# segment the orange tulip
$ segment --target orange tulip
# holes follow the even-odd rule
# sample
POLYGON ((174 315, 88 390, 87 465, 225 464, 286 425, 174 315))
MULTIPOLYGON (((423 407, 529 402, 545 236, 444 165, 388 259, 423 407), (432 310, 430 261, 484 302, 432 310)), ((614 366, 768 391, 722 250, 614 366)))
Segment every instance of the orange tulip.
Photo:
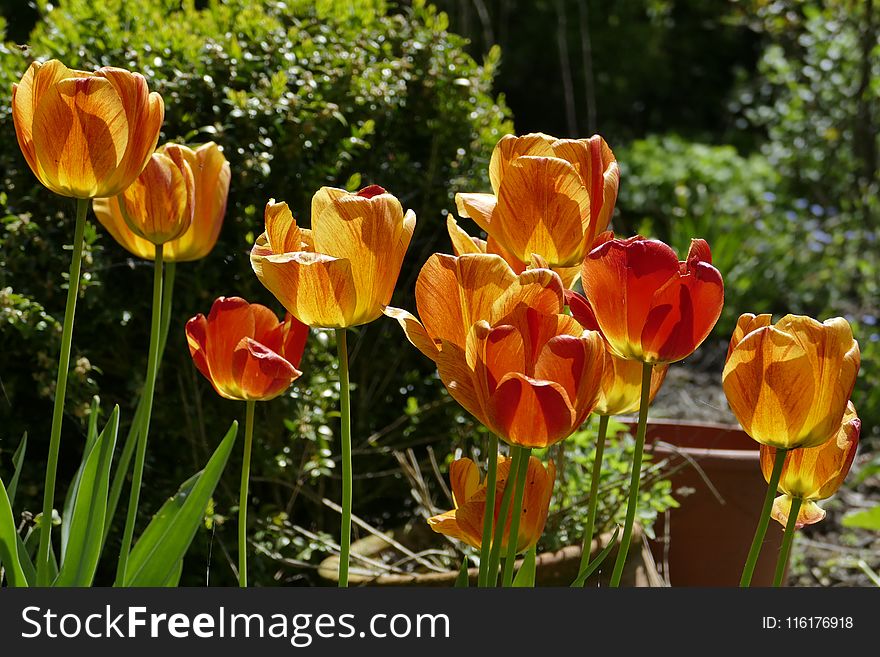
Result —
POLYGON ((354 193, 327 187, 321 188, 312 199, 312 230, 299 228, 286 203, 268 202, 265 213, 266 231, 258 238, 251 254, 251 263, 256 274, 265 287, 299 320, 313 327, 344 328, 368 323, 382 314, 382 308, 389 302, 416 223, 415 214, 410 210, 405 214, 398 200, 379 186, 373 185, 354 193))
POLYGON ((494 194, 459 193, 455 196, 459 216, 471 218, 515 258, 527 263, 533 254, 539 255, 552 267, 571 267, 580 264, 596 236, 607 227, 616 201, 619 179, 619 169, 614 155, 602 137, 597 134, 588 139, 563 140, 539 133, 516 137, 508 134, 497 143, 490 161, 490 179, 494 194))
POLYGON ((289 315, 280 323, 272 311, 260 304, 251 304, 239 297, 220 297, 214 302, 207 318, 200 313, 188 321, 186 327, 187 342, 195 365, 221 396, 230 399, 249 401, 264 401, 272 399, 284 392, 301 373, 298 369, 309 328, 289 315))
POLYGON ((605 352, 599 333, 584 330, 572 317, 564 314, 563 287, 559 276, 547 269, 529 269, 517 275, 501 257, 488 254, 469 254, 458 257, 435 253, 422 268, 416 284, 416 304, 422 321, 404 310, 388 307, 385 314, 398 320, 411 343, 437 364, 440 376, 452 396, 475 417, 509 444, 527 447, 546 447, 567 437, 585 420, 598 398, 605 352))
MULTIPOLYGON (((477 549, 481 548, 483 524, 486 505, 487 483, 480 481, 479 467, 467 457, 453 461, 450 467, 450 481, 454 499, 455 509, 428 519, 428 524, 434 531, 463 541, 477 549)), ((536 545, 544 529, 556 473, 553 461, 548 462, 546 468, 538 458, 531 455, 528 466, 517 543, 517 553, 523 552, 536 545)), ((495 523, 499 520, 501 501, 508 477, 512 459, 500 456, 498 460, 494 510, 495 523)), ((507 548, 509 537, 512 511, 508 512, 502 538, 502 554, 507 548)))
POLYGON ((853 389, 860 364, 860 352, 847 320, 835 317, 822 323, 805 316, 787 315, 771 326, 771 315, 744 314, 739 319, 731 341, 723 374, 723 387, 732 411, 746 432, 759 443, 783 449, 810 448, 822 445, 837 432, 853 389))
MULTIPOLYGON (((796 523, 797 528, 821 521, 825 516, 825 511, 815 502, 831 497, 842 484, 852 465, 858 444, 861 427, 861 422, 852 403, 849 402, 841 424, 836 434, 823 444, 817 447, 790 450, 786 455, 778 488, 783 494, 776 498, 771 516, 785 527, 787 523, 793 497, 803 499, 796 523)), ((769 482, 777 449, 763 444, 760 450, 762 473, 769 482)))
POLYGON ((149 92, 144 76, 118 68, 104 67, 93 73, 69 69, 56 59, 43 63, 33 62, 18 84, 13 85, 12 112, 18 143, 31 169, 43 185, 60 195, 83 199, 114 196, 128 187, 142 171, 156 146, 164 114, 163 100, 156 92, 149 92))
MULTIPOLYGON (((193 218, 191 225, 181 236, 164 244, 163 257, 165 261, 183 262, 201 259, 211 251, 216 243, 225 213, 230 181, 230 167, 219 147, 212 141, 193 149, 179 144, 165 144, 157 150, 159 154, 179 153, 188 164, 193 175, 194 187, 193 218)), ((118 197, 94 199, 93 208, 98 219, 118 243, 137 257, 152 260, 155 254, 155 246, 152 242, 137 235, 127 225, 121 211, 118 197)))
POLYGON ((620 358, 654 364, 676 362, 692 354, 706 338, 719 318, 723 303, 723 283, 721 275, 711 264, 711 254, 707 243, 700 239, 692 240, 686 261, 679 262, 674 251, 664 243, 638 236, 623 240, 617 239, 609 232, 602 235, 584 261, 582 268, 582 282, 586 298, 585 303, 572 307, 572 311, 583 326, 601 331, 611 351, 620 358))

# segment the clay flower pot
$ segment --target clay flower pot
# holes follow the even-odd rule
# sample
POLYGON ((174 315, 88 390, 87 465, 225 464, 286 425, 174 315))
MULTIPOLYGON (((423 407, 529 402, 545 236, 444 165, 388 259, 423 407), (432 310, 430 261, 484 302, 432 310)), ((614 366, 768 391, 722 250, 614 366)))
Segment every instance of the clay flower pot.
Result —
MULTIPOLYGON (((646 442, 657 460, 668 458, 673 492, 681 507, 669 510, 668 527, 661 516, 655 524, 657 539, 651 543, 654 558, 669 583, 674 586, 737 586, 755 532, 767 487, 759 466, 759 445, 736 425, 666 420, 653 420, 648 423, 646 442), (675 493, 687 489, 693 490, 687 496, 675 493)), ((753 586, 770 586, 783 534, 779 526, 770 526, 753 578, 753 586)))

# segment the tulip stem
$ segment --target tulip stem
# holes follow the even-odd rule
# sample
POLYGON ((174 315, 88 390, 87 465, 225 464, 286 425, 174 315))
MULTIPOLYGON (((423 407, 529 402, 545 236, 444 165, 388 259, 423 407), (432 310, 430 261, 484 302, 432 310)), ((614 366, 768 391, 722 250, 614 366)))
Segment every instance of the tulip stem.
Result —
POLYGON ((590 561, 598 502, 598 489, 600 484, 602 464, 607 432, 610 416, 600 415, 599 420, 597 439, 591 475, 591 482, 589 494, 588 513, 579 572, 583 572, 588 566, 590 561))
POLYGON ((516 475, 522 455, 520 449, 513 449, 498 515, 492 541, 486 580, 486 587, 495 587, 497 583, 501 549, 504 533, 508 523, 508 512, 516 475))
POLYGON ((339 587, 347 587, 350 555, 352 503, 352 468, 349 369, 346 333, 346 329, 335 329, 339 361, 340 383, 340 397, 342 453, 342 519, 340 540, 339 575, 339 587))
POLYGON ((648 410, 650 402, 650 392, 653 363, 643 363, 638 424, 635 443, 629 495, 624 527, 610 583, 610 587, 619 587, 630 545, 637 506, 639 498, 639 488, 642 460, 646 434, 648 410))
POLYGON ((777 449, 773 467, 769 481, 767 493, 753 540, 741 578, 740 587, 750 587, 752 578, 769 523, 772 507, 788 450, 777 449))
POLYGON ((789 558, 799 513, 803 499, 795 496, 792 500, 788 519, 785 527, 782 545, 780 551, 777 562, 773 583, 773 587, 780 587, 782 584, 789 558))
POLYGON ((487 456, 487 467, 486 510, 484 514, 483 529, 480 554, 480 563, 478 581, 478 587, 485 587, 488 576, 489 555, 495 523, 494 510, 494 503, 496 496, 498 441, 496 434, 490 434, 488 443, 487 456), (491 503, 491 512, 489 511, 491 503))
POLYGON ((518 449, 521 455, 516 474, 514 498, 514 504, 508 538, 508 544, 503 573, 502 586, 507 587, 512 586, 514 566, 519 540, 519 528, 521 519, 525 484, 527 477, 531 452, 531 448, 519 447, 518 449))
POLYGON ((242 589, 247 587, 247 519, 248 489, 253 438, 254 415, 256 402, 252 400, 247 400, 246 405, 245 440, 241 476, 239 504, 238 538, 239 560, 239 585, 242 589))
MULTIPOLYGON (((121 456, 118 462, 111 487, 106 517, 103 542, 105 542, 112 526, 112 520, 115 515, 123 486, 128 474, 128 470, 137 440, 138 433, 144 410, 144 398, 140 395, 136 408, 134 417, 128 432, 121 456)), ((173 260, 166 263, 163 279, 162 304, 162 334, 160 340, 159 353, 157 367, 161 364, 169 331, 176 264, 173 260)))
POLYGON ((79 290, 84 232, 89 199, 77 199, 73 251, 69 272, 68 285, 55 390, 48 459, 47 463, 43 504, 42 510, 38 561, 37 582, 38 586, 49 586, 50 573, 51 531, 58 459, 71 349, 75 313, 79 290))
POLYGON ((158 367, 162 312, 163 270, 163 247, 160 243, 155 248, 153 294, 151 326, 146 379, 143 394, 144 411, 138 428, 137 448, 128 509, 116 575, 116 586, 125 586, 126 569, 134 531, 144 468, 156 379, 158 367))

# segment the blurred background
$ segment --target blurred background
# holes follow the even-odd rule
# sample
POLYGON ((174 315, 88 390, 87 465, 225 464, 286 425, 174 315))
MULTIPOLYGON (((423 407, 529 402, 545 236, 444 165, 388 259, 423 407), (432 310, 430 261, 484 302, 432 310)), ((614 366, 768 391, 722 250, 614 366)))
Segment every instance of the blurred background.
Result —
MULTIPOLYGON (((854 473, 833 502, 826 522, 803 533, 791 566, 795 582, 807 585, 867 584, 859 558, 877 565, 878 533, 842 524, 843 510, 867 506, 880 487, 879 244, 880 10, 873 0, 721 0, 486 0, 390 1, 122 0, 2 0, 0 57, 0 316, 0 474, 8 472, 12 453, 25 430, 31 441, 19 499, 32 511, 39 508, 52 398, 72 232, 72 204, 40 188, 16 145, 8 92, 33 59, 59 58, 71 67, 121 66, 142 72, 166 101, 162 141, 218 142, 232 166, 230 202, 218 245, 206 260, 178 265, 172 330, 157 388, 140 528, 185 477, 201 467, 243 405, 220 399, 192 365, 184 340, 183 323, 221 295, 239 295, 282 311, 252 274, 247 253, 263 225, 262 210, 269 197, 287 201, 300 222, 307 224, 310 197, 322 184, 354 188, 380 183, 416 212, 419 221, 392 304, 414 310, 412 289, 421 264, 434 251, 451 251, 444 225, 457 191, 488 191, 488 156, 502 134, 539 131, 562 137, 605 136, 623 170, 613 228, 622 235, 638 232, 665 240, 684 254, 691 236, 707 238, 726 285, 725 311, 715 331, 693 358, 673 367, 652 415, 730 422, 719 382, 727 340, 740 312, 844 316, 851 322, 862 349, 862 369, 853 399, 863 420, 862 443, 854 473)), ((369 527, 392 528, 451 504, 442 484, 451 454, 480 452, 486 434, 448 397, 431 364, 406 342, 395 322, 383 318, 353 332, 355 512, 369 527)), ((338 500, 335 344, 331 332, 313 330, 302 368, 305 374, 284 398, 258 406, 250 534, 256 543, 250 579, 259 584, 321 584, 314 567, 332 551, 340 516, 326 500, 338 500)), ((151 264, 131 257, 94 220, 89 226, 59 479, 68 482, 79 461, 90 398, 100 394, 105 408, 119 402, 127 425, 143 382, 149 329, 151 264)), ((234 457, 185 564, 183 583, 233 584, 237 467, 234 457)), ((583 518, 562 493, 555 500, 544 548, 576 542, 583 518)), ((655 477, 638 516, 646 526, 676 502, 667 481, 655 477)), ((590 463, 589 434, 571 443, 565 490, 586 491, 581 463, 590 463)), ((626 480, 626 437, 608 451, 613 470, 626 480)), ((603 523, 613 523, 616 497, 610 493, 603 523)))

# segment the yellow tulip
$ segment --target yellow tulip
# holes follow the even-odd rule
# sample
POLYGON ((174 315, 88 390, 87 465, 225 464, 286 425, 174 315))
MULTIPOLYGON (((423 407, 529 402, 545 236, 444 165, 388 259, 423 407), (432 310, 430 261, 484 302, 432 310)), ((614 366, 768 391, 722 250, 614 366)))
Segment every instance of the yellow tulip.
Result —
POLYGON ((164 104, 159 94, 149 91, 144 76, 120 68, 104 67, 92 73, 70 69, 56 59, 44 63, 33 62, 18 84, 13 85, 12 112, 18 143, 31 169, 41 183, 57 194, 82 199, 114 196, 128 187, 143 170, 156 146, 164 114, 164 104))
MULTIPOLYGON (((184 145, 166 144, 159 148, 157 152, 166 155, 170 152, 177 152, 187 161, 193 175, 194 185, 193 219, 190 228, 177 238, 166 242, 163 249, 163 260, 181 262, 202 259, 212 250, 217 241, 225 213, 230 182, 230 166, 219 147, 214 142, 209 142, 194 149, 184 145)), ((153 260, 155 247, 152 242, 139 236, 128 227, 122 214, 118 197, 94 199, 93 208, 98 219, 118 243, 137 257, 153 260)))
POLYGON ((365 324, 379 317, 391 298, 416 222, 415 214, 411 210, 404 213, 399 200, 375 184, 355 193, 324 186, 312 199, 312 230, 299 228, 286 203, 270 200, 265 211, 265 231, 257 240, 251 254, 252 267, 263 285, 298 319, 309 326, 321 328, 343 328, 365 324))

